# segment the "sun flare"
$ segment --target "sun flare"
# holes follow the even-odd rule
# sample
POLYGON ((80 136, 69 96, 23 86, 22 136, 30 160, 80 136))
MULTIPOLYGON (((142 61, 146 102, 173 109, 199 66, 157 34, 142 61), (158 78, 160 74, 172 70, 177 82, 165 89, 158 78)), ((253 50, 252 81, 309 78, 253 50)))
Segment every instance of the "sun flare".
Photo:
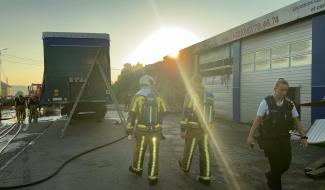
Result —
POLYGON ((149 36, 134 50, 131 55, 128 59, 128 62, 132 63, 136 63, 138 62, 146 64, 151 64, 161 60, 164 56, 168 55, 173 57, 177 57, 179 50, 183 48, 187 47, 195 43, 199 42, 199 38, 193 33, 189 31, 183 29, 177 28, 163 28, 149 36))

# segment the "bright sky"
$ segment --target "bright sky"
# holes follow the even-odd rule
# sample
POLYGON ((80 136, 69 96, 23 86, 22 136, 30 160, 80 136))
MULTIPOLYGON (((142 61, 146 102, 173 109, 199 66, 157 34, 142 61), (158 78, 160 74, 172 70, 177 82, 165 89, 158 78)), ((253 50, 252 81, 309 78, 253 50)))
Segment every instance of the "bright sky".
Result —
MULTIPOLYGON (((41 35, 43 31, 109 33, 111 37, 111 64, 113 69, 121 69, 126 62, 136 63, 138 61, 148 64, 161 60, 163 55, 175 53, 179 49, 210 37, 248 21, 295 2, 295 0, 171 0, 0 0, 0 49, 7 48, 2 57, 2 81, 4 75, 9 78, 9 83, 13 85, 28 85, 32 83, 41 83, 43 71, 43 51, 41 35)), ((112 69, 112 81, 116 78, 120 71, 112 69)))

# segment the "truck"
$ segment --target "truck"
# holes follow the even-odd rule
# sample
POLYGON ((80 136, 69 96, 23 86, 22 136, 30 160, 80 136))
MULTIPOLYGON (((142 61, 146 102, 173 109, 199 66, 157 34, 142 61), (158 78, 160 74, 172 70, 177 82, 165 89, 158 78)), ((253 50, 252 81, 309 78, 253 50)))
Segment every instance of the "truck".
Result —
POLYGON ((62 115, 69 115, 80 91, 83 84, 86 82, 84 90, 75 110, 74 117, 79 113, 92 112, 99 121, 105 116, 106 110, 106 104, 110 102, 110 93, 105 82, 105 77, 107 82, 111 85, 110 60, 110 39, 109 34, 103 33, 78 33, 56 32, 43 32, 44 62, 44 69, 41 95, 40 100, 41 105, 47 107, 56 106, 60 107, 62 115), (86 80, 92 64, 95 64, 88 80, 86 80), (104 77, 101 73, 104 73, 104 77))
POLYGON ((30 97, 35 96, 40 97, 41 94, 42 84, 33 83, 29 86, 28 87, 28 96, 30 97))

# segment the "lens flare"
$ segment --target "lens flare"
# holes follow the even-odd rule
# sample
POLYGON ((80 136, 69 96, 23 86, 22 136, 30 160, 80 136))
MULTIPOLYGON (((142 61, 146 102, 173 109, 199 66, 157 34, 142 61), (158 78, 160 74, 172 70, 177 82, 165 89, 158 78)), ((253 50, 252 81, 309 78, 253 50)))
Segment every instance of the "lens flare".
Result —
POLYGON ((182 79, 185 85, 186 90, 193 100, 193 104, 194 108, 197 112, 200 121, 203 126, 203 128, 208 135, 210 139, 212 148, 213 148, 213 153, 214 153, 216 157, 220 158, 221 161, 226 170, 226 172, 225 179, 228 186, 232 187, 231 189, 239 190, 241 189, 234 175, 234 173, 231 167, 221 150, 220 144, 218 142, 213 132, 209 126, 210 125, 206 120, 203 113, 202 107, 198 101, 193 96, 195 93, 194 89, 190 83, 190 80, 186 75, 184 70, 177 60, 176 59, 176 63, 182 79))

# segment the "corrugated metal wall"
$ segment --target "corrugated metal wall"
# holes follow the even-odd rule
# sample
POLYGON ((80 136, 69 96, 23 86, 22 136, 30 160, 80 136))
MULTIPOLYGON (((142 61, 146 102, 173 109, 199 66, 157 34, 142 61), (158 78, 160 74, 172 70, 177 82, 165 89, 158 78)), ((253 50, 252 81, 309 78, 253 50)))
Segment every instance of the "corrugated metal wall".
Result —
MULTIPOLYGON (((233 94, 232 96, 233 90, 233 75, 232 74, 228 75, 215 75, 207 76, 203 77, 203 83, 205 87, 209 92, 213 93, 215 100, 216 112, 216 116, 225 118, 231 120, 233 119, 233 94)), ((206 53, 199 54, 199 64, 204 64, 214 62, 221 60, 230 59, 230 50, 229 46, 224 46, 206 53)))
POLYGON ((233 95, 232 97, 233 89, 233 75, 229 76, 228 86, 222 84, 222 80, 224 80, 220 78, 223 76, 212 76, 204 77, 204 79, 203 79, 205 87, 208 91, 213 93, 215 100, 216 112, 216 116, 218 117, 222 117, 229 120, 233 120, 233 95))
MULTIPOLYGON (((300 87, 300 98, 301 103, 307 102, 311 102, 311 63, 305 65, 292 67, 287 67, 275 69, 270 69, 262 71, 241 71, 241 99, 240 97, 241 104, 240 108, 241 116, 241 122, 251 122, 256 116, 257 109, 259 104, 264 97, 273 93, 273 85, 278 78, 283 77, 287 79, 291 87, 300 87)), ((241 49, 243 54, 251 53, 269 48, 280 46, 284 44, 288 44, 306 39, 311 39, 312 35, 312 27, 311 20, 305 20, 305 21, 294 24, 248 38, 243 40, 241 49)), ((311 109, 307 107, 302 107, 301 110, 302 121, 304 128, 309 128, 311 124, 311 109)))

